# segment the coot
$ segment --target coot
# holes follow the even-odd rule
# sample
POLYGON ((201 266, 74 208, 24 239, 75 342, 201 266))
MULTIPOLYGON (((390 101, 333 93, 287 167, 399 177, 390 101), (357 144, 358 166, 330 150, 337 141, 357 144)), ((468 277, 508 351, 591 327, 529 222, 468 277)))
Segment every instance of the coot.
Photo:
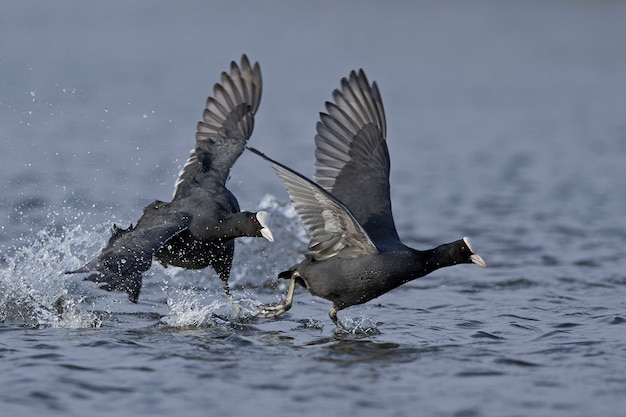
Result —
POLYGON ((156 201, 148 205, 136 225, 123 229, 113 225, 112 234, 107 244, 96 257, 80 268, 66 273, 96 272, 84 279, 104 284, 100 287, 109 291, 126 291, 131 302, 137 302, 142 283, 142 273, 150 269, 154 257, 165 266, 172 265, 189 269, 201 269, 212 266, 221 279, 223 290, 230 299, 228 282, 234 253, 234 238, 242 236, 264 237, 273 242, 273 237, 267 223, 268 216, 266 212, 241 212, 237 199, 225 186, 231 167, 243 151, 245 146, 253 131, 254 117, 261 99, 262 83, 260 67, 258 63, 251 66, 247 56, 243 54, 240 67, 235 61, 231 63, 230 74, 222 72, 221 83, 215 84, 213 97, 208 98, 202 121, 198 123, 195 148, 191 152, 179 175, 171 202, 156 201))
POLYGON ((285 185, 295 208, 309 236, 309 246, 304 260, 278 275, 291 280, 286 298, 281 303, 260 306, 260 317, 276 317, 290 309, 296 283, 303 285, 313 294, 333 302, 329 315, 337 326, 343 327, 337 317, 337 312, 347 307, 367 302, 403 284, 426 275, 440 268, 465 263, 473 263, 486 267, 485 261, 475 253, 467 237, 428 250, 420 251, 404 245, 398 237, 392 214, 389 183, 390 161, 386 140, 386 121, 381 97, 376 82, 370 85, 364 72, 351 72, 348 78, 341 79, 341 88, 333 92, 334 102, 326 102, 327 113, 321 113, 321 120, 317 125, 316 145, 315 182, 250 147, 249 149, 269 161, 285 185))

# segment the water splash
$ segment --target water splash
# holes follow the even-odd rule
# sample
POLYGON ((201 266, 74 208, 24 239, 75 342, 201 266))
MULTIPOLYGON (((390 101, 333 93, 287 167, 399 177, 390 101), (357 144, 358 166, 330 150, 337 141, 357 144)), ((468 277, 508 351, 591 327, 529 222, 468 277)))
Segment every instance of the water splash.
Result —
POLYGON ((234 293, 233 301, 228 300, 220 290, 215 293, 205 290, 201 291, 196 288, 177 290, 166 300, 170 313, 161 319, 161 324, 171 327, 180 328, 220 326, 246 322, 255 316, 258 310, 257 306, 259 302, 251 295, 234 293))
POLYGON ((275 239, 275 243, 269 243, 263 239, 247 237, 237 239, 235 255, 230 280, 231 284, 243 283, 247 287, 275 283, 278 273, 299 261, 306 249, 308 242, 306 232, 301 224, 293 207, 290 203, 280 202, 272 194, 266 194, 256 208, 257 211, 264 210, 270 214, 270 226, 275 239), (265 282, 259 282, 259 277, 264 277, 265 282), (254 281, 250 282, 250 276, 254 281))
POLYGON ((270 212, 270 225, 275 237, 274 244, 258 238, 241 238, 237 240, 235 256, 230 281, 235 298, 233 303, 224 297, 214 270, 190 271, 174 267, 164 268, 155 262, 145 277, 140 305, 126 303, 123 295, 107 293, 77 277, 64 275, 62 271, 74 269, 98 253, 108 236, 109 223, 96 226, 88 230, 81 225, 60 226, 53 223, 39 232, 31 239, 19 239, 18 244, 8 249, 0 260, 0 322, 29 327, 60 327, 73 328, 100 327, 104 316, 136 313, 147 308, 152 312, 167 307, 160 315, 162 324, 175 327, 203 326, 216 324, 219 320, 243 322, 256 314, 259 301, 255 289, 270 287, 277 297, 282 297, 281 284, 276 278, 278 273, 299 260, 306 247, 307 237, 291 204, 277 201, 273 195, 265 195, 256 209, 270 212))
POLYGON ((87 247, 93 244, 93 234, 83 230, 81 224, 76 226, 59 228, 52 227, 39 231, 31 243, 25 242, 19 247, 12 248, 4 259, 0 272, 0 322, 9 323, 30 327, 59 327, 72 328, 99 327, 102 320, 92 311, 85 311, 80 307, 85 297, 72 295, 67 286, 67 280, 62 271, 69 265, 77 262, 71 255, 77 247, 87 247))
POLYGON ((306 232, 301 225, 291 204, 278 201, 273 195, 266 194, 256 208, 257 211, 264 210, 270 214, 270 225, 276 241, 271 244, 263 239, 247 237, 237 239, 234 260, 229 281, 234 300, 229 301, 214 283, 219 281, 212 270, 208 268, 204 271, 186 271, 179 268, 163 268, 153 265, 153 270, 159 268, 158 274, 166 276, 166 281, 162 289, 167 295, 168 314, 161 319, 161 323, 167 326, 180 328, 202 326, 211 326, 245 322, 254 317, 258 311, 258 305, 264 303, 259 300, 258 288, 271 287, 277 291, 276 297, 282 297, 281 284, 276 277, 278 273, 297 261, 306 248, 307 240, 306 232), (207 280, 206 274, 215 275, 215 280, 207 280))
POLYGON ((161 319, 162 323, 170 327, 182 328, 189 327, 198 327, 208 325, 215 321, 218 312, 228 307, 226 302, 215 298, 206 301, 206 297, 198 294, 196 290, 188 289, 178 291, 178 297, 168 297, 167 302, 169 310, 169 314, 161 319))
POLYGON ((345 335, 349 335, 357 337, 363 337, 382 334, 381 333, 378 327, 370 318, 362 316, 354 318, 345 315, 341 322, 345 328, 335 328, 335 336, 345 335))

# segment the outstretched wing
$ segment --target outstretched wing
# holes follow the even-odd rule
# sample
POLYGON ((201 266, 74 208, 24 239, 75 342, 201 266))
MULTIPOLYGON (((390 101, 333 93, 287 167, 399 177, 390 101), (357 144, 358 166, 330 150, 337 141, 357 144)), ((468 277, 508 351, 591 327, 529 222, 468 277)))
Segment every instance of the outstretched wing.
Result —
POLYGON ((269 161, 285 185, 295 209, 308 233, 310 241, 308 250, 315 260, 323 260, 334 256, 343 257, 352 257, 361 255, 378 253, 377 248, 352 214, 349 209, 329 193, 302 175, 268 157, 256 149, 248 147, 249 150, 269 161))
POLYGON ((364 72, 360 69, 359 73, 352 71, 348 78, 341 79, 341 89, 336 89, 333 93, 334 102, 326 102, 327 113, 320 113, 321 121, 317 123, 315 172, 314 178, 317 183, 349 207, 357 220, 376 244, 381 246, 395 243, 399 241, 392 214, 389 183, 390 161, 386 140, 386 121, 381 96, 375 82, 370 85, 364 72))
POLYGON ((254 116, 259 106, 262 92, 262 80, 260 67, 257 61, 252 67, 247 57, 243 54, 240 67, 235 61, 231 62, 230 74, 223 72, 221 76, 221 82, 214 85, 214 94, 207 99, 206 107, 203 114, 203 120, 198 123, 196 138, 196 146, 191 152, 179 175, 174 192, 174 199, 185 195, 187 187, 194 180, 201 183, 203 176, 198 174, 206 174, 213 179, 218 178, 223 184, 227 180, 231 167, 243 151, 246 143, 252 133, 254 125, 254 116))
POLYGON ((126 291, 131 301, 136 302, 141 288, 141 274, 150 268, 154 254, 169 240, 188 228, 191 218, 189 214, 173 210, 168 211, 168 203, 156 201, 144 209, 144 214, 135 226, 131 226, 125 230, 114 226, 111 237, 107 246, 103 248, 97 256, 77 270, 70 271, 66 273, 79 273, 95 271, 95 273, 85 279, 106 284, 101 287, 107 290, 126 291))

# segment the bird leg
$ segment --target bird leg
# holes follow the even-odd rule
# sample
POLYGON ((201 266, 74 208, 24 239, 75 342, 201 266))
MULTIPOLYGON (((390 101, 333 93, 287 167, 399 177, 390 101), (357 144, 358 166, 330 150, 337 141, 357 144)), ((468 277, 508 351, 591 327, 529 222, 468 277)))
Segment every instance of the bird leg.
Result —
POLYGON ((280 316, 291 308, 293 296, 295 289, 296 280, 297 276, 295 271, 291 278, 289 288, 286 296, 281 303, 263 305, 259 305, 259 311, 256 315, 256 317, 268 318, 272 318, 280 316))
POLYGON ((350 330, 344 326, 339 320, 337 316, 337 313, 339 310, 334 303, 329 312, 329 316, 330 318, 337 327, 347 332, 350 330))
POLYGON ((234 299, 230 291, 230 289, 227 278, 226 280, 222 279, 222 289, 228 300, 232 305, 233 303, 233 307, 237 316, 241 313, 241 310, 239 306, 235 302, 234 304, 234 299))
POLYGON ((229 285, 228 280, 221 279, 222 285, 222 289, 228 300, 232 302, 233 300, 233 298, 230 292, 230 288, 229 285))

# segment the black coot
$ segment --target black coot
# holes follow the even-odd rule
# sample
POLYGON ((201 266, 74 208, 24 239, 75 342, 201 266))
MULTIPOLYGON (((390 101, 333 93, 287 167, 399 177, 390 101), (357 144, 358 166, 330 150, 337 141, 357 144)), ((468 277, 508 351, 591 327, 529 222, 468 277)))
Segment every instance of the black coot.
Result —
POLYGON ((285 185, 296 210, 308 233, 310 241, 307 254, 302 262, 279 274, 279 278, 291 278, 288 294, 282 303, 260 306, 260 317, 275 317, 290 309, 296 282, 302 284, 313 294, 333 302, 329 316, 337 326, 341 326, 336 313, 343 308, 369 301, 403 284, 426 275, 439 268, 465 263, 473 263, 486 267, 486 262, 474 252, 467 237, 422 252, 405 246, 398 237, 392 214, 389 183, 390 161, 386 140, 386 123, 381 97, 375 82, 371 86, 362 70, 357 73, 352 71, 349 77, 341 80, 341 90, 335 90, 333 96, 335 103, 326 102, 327 114, 323 112, 317 125, 316 146, 315 182, 253 149, 249 149, 270 161, 285 185))
POLYGON ((241 212, 237 199, 225 186, 231 167, 240 155, 253 131, 254 117, 260 102, 262 90, 262 82, 259 64, 250 65, 248 58, 243 54, 240 66, 232 61, 230 73, 222 72, 221 83, 214 84, 214 96, 208 98, 202 121, 198 123, 195 146, 180 173, 175 186, 173 200, 169 202, 156 201, 146 207, 142 216, 135 226, 124 229, 114 226, 108 243, 95 258, 76 270, 67 273, 96 272, 84 279, 105 284, 100 287, 106 290, 126 291, 131 301, 136 303, 142 286, 142 273, 148 270, 154 257, 165 266, 172 265, 190 269, 201 269, 212 266, 221 278, 224 292, 230 297, 228 282, 234 253, 234 238, 242 236, 264 237, 273 242, 273 237, 267 223, 267 213, 241 212))

